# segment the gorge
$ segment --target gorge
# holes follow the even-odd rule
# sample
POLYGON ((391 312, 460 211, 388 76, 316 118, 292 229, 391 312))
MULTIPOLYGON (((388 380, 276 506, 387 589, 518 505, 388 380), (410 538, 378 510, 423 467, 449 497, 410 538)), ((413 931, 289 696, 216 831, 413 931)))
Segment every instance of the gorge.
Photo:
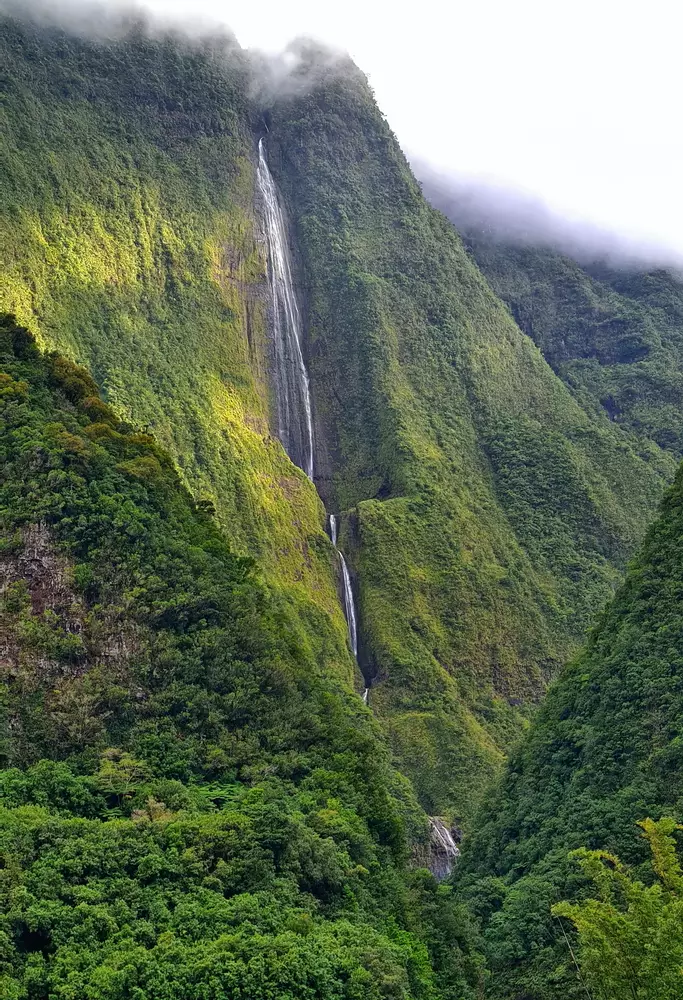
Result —
MULTIPOLYGON (((655 932, 679 903, 658 881, 637 822, 681 815, 679 565, 683 283, 670 272, 625 272, 578 262, 547 248, 512 246, 457 229, 424 195, 358 67, 310 42, 299 43, 284 83, 224 32, 197 39, 125 19, 116 34, 89 36, 15 11, 0 16, 0 989, 11 1000, 286 1000, 575 1000, 586 993, 571 958, 594 954, 565 908, 599 901, 569 852, 584 848, 618 854, 653 894, 635 981, 619 980, 620 994, 663 1000, 647 955, 676 982, 677 935, 655 932)), ((614 1000, 612 981, 591 980, 594 995, 614 1000)), ((676 835, 665 820, 650 842, 676 835)), ((612 922, 631 931, 628 911, 612 922)))

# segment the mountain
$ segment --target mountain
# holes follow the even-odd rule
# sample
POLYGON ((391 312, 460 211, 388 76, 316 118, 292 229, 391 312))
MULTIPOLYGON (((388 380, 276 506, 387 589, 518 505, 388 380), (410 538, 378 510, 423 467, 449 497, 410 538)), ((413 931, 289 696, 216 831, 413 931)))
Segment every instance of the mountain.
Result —
POLYGON ((682 604, 683 473, 681 469, 623 585, 591 635, 587 647, 551 688, 526 738, 512 756, 503 779, 478 817, 477 830, 459 872, 462 892, 482 921, 493 975, 491 995, 508 998, 578 997, 586 994, 572 966, 561 928, 551 916, 550 905, 558 900, 585 895, 587 888, 576 865, 568 859, 568 851, 581 847, 606 850, 635 865, 650 880, 649 852, 636 822, 665 815, 681 817, 683 805, 683 758, 680 751, 683 722, 682 604))
POLYGON ((600 256, 599 246, 575 245, 575 257, 550 246, 553 231, 548 221, 545 225, 544 245, 520 227, 513 237, 497 231, 491 220, 481 218, 484 206, 464 205, 459 191, 423 168, 421 172, 425 196, 461 228, 466 247, 495 292, 507 305, 518 326, 533 339, 551 366, 582 405, 596 413, 606 413, 612 421, 640 439, 652 440, 679 459, 683 453, 683 426, 679 417, 683 400, 683 373, 681 362, 683 311, 683 282, 676 272, 662 268, 649 270, 632 260, 619 267, 600 256))
MULTIPOLYGON (((282 997, 463 1000, 480 995, 486 980, 479 933, 463 900, 421 867, 450 833, 472 830, 485 791, 541 699, 620 582, 677 464, 678 410, 651 404, 651 425, 638 425, 636 403, 622 420, 586 382, 576 387, 534 329, 528 330, 446 217, 427 203, 360 70, 306 42, 291 50, 287 73, 243 51, 228 34, 194 39, 132 20, 90 37, 5 14, 0 21, 0 305, 2 496, 1 716, 2 988, 12 998, 282 997), (313 482, 282 427, 283 365, 296 368, 312 399, 313 482), (353 657, 342 602, 342 558, 327 534, 327 514, 334 514, 359 617, 358 660, 353 657), (288 237, 275 251, 266 216, 262 161, 269 165, 271 208, 281 214, 288 237), (302 334, 280 351, 276 282, 286 284, 286 312, 302 334)), ((668 344, 664 297, 632 275, 631 308, 668 344)), ((582 275, 622 302, 625 277, 582 275)))
POLYGON ((427 205, 362 76, 352 65, 303 46, 289 80, 276 97, 253 84, 259 71, 228 37, 191 44, 173 35, 152 36, 137 25, 116 40, 90 40, 6 18, 3 24, 3 248, 0 305, 34 332, 40 345, 58 350, 86 365, 119 417, 153 432, 195 497, 210 502, 235 552, 255 558, 270 585, 282 595, 291 624, 328 670, 354 676, 321 503, 306 477, 290 463, 272 430, 274 401, 265 260, 255 197, 256 138, 264 135, 271 167, 289 215, 314 408, 317 484, 328 509, 342 515, 340 536, 359 595, 360 665, 394 753, 428 811, 468 821, 486 775, 495 773, 529 706, 578 644, 595 611, 612 592, 675 465, 667 453, 579 403, 489 287, 446 219, 427 205))

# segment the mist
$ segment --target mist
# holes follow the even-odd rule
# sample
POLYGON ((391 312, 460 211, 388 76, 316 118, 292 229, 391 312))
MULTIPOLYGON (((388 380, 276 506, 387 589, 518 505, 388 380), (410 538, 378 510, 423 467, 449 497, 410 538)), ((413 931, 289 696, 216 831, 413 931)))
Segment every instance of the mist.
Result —
POLYGON ((652 241, 638 240, 599 226, 585 219, 574 219, 560 214, 534 195, 470 177, 444 173, 417 157, 411 157, 411 166, 428 201, 445 215, 463 235, 503 243, 525 246, 543 247, 558 251, 583 264, 604 263, 613 268, 646 270, 662 268, 683 272, 683 254, 652 241))
POLYGON ((429 199, 462 230, 483 232, 496 239, 554 247, 583 261, 601 259, 625 267, 681 266, 683 259, 683 201, 678 192, 683 161, 683 139, 677 131, 675 32, 662 35, 657 26, 656 0, 647 17, 633 18, 613 0, 577 0, 571 11, 553 13, 539 0, 522 0, 512 7, 503 0, 484 0, 478 5, 444 7, 438 0, 423 0, 418 17, 398 19, 389 0, 347 0, 344 5, 319 5, 306 0, 262 0, 258 7, 243 0, 145 0, 143 5, 113 0, 0 0, 0 9, 95 37, 118 38, 134 28, 151 34, 180 33, 191 42, 220 44, 235 39, 248 54, 255 98, 266 103, 276 95, 302 91, 327 74, 352 71, 347 51, 373 87, 379 104, 409 157, 429 199))

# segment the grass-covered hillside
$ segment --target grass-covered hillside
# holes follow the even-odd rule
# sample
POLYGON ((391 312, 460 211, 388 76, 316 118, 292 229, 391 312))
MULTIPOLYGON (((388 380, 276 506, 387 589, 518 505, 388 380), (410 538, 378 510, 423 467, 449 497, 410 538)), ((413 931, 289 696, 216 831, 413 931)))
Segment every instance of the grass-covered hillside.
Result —
MULTIPOLYGON (((554 903, 586 894, 589 890, 576 862, 568 859, 568 851, 582 847, 605 850, 638 867, 647 884, 653 877, 648 847, 636 822, 665 815, 683 818, 683 474, 679 471, 624 585, 596 627, 585 650, 552 687, 527 737, 511 758, 502 784, 492 790, 459 872, 460 890, 482 922, 492 974, 490 996, 514 1000, 545 1000, 585 996, 560 925, 549 909, 554 903)), ((659 993, 655 979, 643 979, 634 973, 641 942, 660 914, 656 892, 641 934, 633 939, 633 976, 628 993, 616 993, 605 986, 606 1000, 629 995, 648 999, 680 996, 680 961, 678 991, 663 982, 659 993)), ((611 901, 622 910, 630 900, 617 888, 611 901)), ((680 947, 680 927, 669 939, 670 948, 680 947)), ((625 918, 614 915, 613 928, 626 927, 625 918)), ((628 964, 628 955, 621 954, 618 961, 628 964)))
POLYGON ((118 420, 87 372, 57 354, 42 355, 27 331, 5 316, 0 321, 0 652, 0 995, 8 1000, 93 998, 151 1000, 262 1000, 266 997, 320 1000, 441 1000, 473 996, 478 964, 461 961, 457 943, 462 924, 449 896, 426 871, 409 872, 410 850, 426 837, 426 821, 405 781, 393 770, 377 725, 350 686, 325 670, 315 651, 290 626, 286 602, 263 583, 252 561, 234 553, 205 506, 195 502, 180 481, 170 457, 151 437, 118 420))
POLYGON ((508 305, 516 323, 530 336, 577 399, 588 411, 605 415, 636 440, 651 440, 679 459, 683 453, 683 278, 672 272, 638 270, 634 265, 621 269, 598 263, 582 264, 548 247, 507 243, 474 228, 464 235, 468 248, 496 294, 508 305))
POLYGON ((230 37, 194 44, 170 35, 153 38, 141 27, 113 41, 94 41, 0 16, 0 308, 17 315, 45 347, 56 348, 87 367, 119 417, 151 430, 170 454, 194 497, 214 504, 218 519, 237 552, 256 558, 275 588, 287 595, 294 628, 300 629, 321 659, 348 675, 353 668, 346 647, 345 625, 336 592, 331 551, 325 540, 323 508, 306 477, 295 469, 269 430, 270 388, 266 325, 265 258, 253 215, 254 155, 247 65, 230 37))
POLYGON ((429 810, 467 814, 506 739, 517 730, 509 705, 533 699, 579 641, 595 613, 610 596, 675 464, 655 443, 630 436, 602 410, 581 405, 490 288, 448 221, 427 204, 362 76, 349 66, 344 76, 330 72, 308 92, 276 103, 269 117, 271 166, 286 195, 298 247, 309 334, 308 353, 321 454, 321 492, 331 510, 342 510, 342 543, 357 574, 362 630, 361 666, 377 680, 370 702, 383 721, 398 758, 429 810))

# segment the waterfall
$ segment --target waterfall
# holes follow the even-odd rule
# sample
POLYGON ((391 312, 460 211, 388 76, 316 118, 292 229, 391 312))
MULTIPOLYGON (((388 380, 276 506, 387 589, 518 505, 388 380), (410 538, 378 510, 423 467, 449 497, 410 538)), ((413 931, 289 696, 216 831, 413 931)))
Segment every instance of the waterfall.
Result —
POLYGON ((355 658, 357 659, 358 651, 357 626, 355 604, 351 583, 350 575, 343 554, 338 550, 342 571, 345 609, 348 626, 350 644, 355 658))
POLYGON ((262 138, 258 147, 257 184, 262 197, 264 219, 268 248, 269 277, 272 297, 272 317, 278 428, 278 436, 291 459, 313 480, 314 469, 312 412, 309 379, 302 353, 301 319, 293 284, 289 248, 283 214, 276 188, 265 157, 262 138))
MULTIPOLYGON (((349 571, 344 557, 337 545, 337 517, 333 514, 329 514, 330 537, 339 557, 342 573, 345 615, 347 620, 350 646, 356 659, 358 655, 358 640, 357 621, 355 603, 349 571)), ((368 689, 365 689, 363 700, 367 703, 368 689)))
POLYGON ((429 867, 436 878, 440 880, 448 876, 452 870, 460 855, 460 851, 450 830, 440 817, 429 817, 430 829, 430 854, 429 867))
MULTIPOLYGON (((268 270, 272 301, 272 323, 277 406, 278 436, 293 462, 305 471, 312 481, 314 472, 313 429, 309 379, 302 353, 302 324, 292 278, 292 270, 284 217, 275 185, 266 160, 263 139, 259 139, 257 183, 262 199, 264 225, 268 248, 268 270)), ((342 574, 345 613, 348 625, 349 643, 356 660, 358 652, 358 634, 356 610, 350 575, 344 556, 337 546, 337 517, 329 514, 330 536, 339 558, 342 574)), ((365 688, 363 699, 367 705, 369 689, 365 688)))

